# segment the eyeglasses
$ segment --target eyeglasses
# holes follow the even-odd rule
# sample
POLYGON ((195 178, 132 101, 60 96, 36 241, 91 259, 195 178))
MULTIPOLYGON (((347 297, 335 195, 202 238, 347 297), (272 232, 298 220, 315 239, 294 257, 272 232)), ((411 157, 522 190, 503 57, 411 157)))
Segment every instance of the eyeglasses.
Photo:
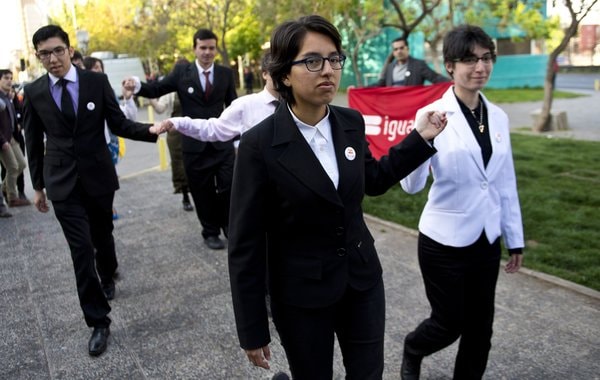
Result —
POLYGON ((292 62, 291 65, 295 65, 303 63, 305 64, 308 71, 312 72, 316 72, 321 71, 324 67, 325 61, 327 60, 333 70, 340 70, 343 68, 346 56, 342 54, 338 54, 336 55, 332 55, 328 57, 313 56, 300 60, 292 62))
POLYGON ((496 56, 490 53, 487 53, 480 57, 474 56, 474 55, 461 58, 453 59, 453 62, 459 62, 464 64, 468 66, 475 66, 478 62, 480 59, 484 65, 487 65, 492 63, 496 61, 496 56))
POLYGON ((56 47, 50 51, 43 50, 36 52, 36 57, 42 61, 46 61, 50 59, 51 54, 53 54, 57 57, 60 57, 64 55, 68 49, 68 48, 63 46, 59 46, 57 47, 56 47))

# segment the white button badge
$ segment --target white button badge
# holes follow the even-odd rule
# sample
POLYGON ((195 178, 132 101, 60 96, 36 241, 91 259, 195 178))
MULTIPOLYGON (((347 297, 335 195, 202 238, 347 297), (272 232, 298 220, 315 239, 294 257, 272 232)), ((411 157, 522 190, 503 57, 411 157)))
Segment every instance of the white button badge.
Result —
POLYGON ((349 161, 353 161, 356 157, 356 153, 353 147, 348 147, 346 148, 345 149, 345 156, 349 161))

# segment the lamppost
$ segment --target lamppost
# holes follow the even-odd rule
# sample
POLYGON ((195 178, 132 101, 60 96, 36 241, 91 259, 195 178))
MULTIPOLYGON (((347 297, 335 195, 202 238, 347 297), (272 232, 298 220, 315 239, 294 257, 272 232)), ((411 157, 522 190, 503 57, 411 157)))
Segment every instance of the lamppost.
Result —
POLYGON ((84 56, 87 52, 88 45, 89 41, 89 34, 86 30, 82 29, 78 30, 77 29, 76 36, 77 42, 80 49, 84 56))

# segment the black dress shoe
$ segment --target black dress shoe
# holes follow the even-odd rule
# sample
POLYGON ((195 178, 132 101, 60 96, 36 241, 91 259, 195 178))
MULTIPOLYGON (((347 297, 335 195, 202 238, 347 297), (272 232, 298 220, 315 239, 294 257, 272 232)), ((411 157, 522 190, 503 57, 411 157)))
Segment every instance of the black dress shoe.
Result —
POLYGON ((210 248, 214 250, 218 250, 226 248, 225 247, 224 243, 219 237, 215 236, 210 236, 206 238, 205 237, 204 243, 210 248))
POLYGON ((102 328, 104 327, 95 327, 94 329, 88 345, 89 353, 92 356, 98 356, 102 354, 106 350, 108 337, 110 335, 110 331, 108 327, 102 328))
POLYGON ((0 218, 5 218, 12 217, 12 214, 6 210, 5 206, 1 205, 0 206, 0 218))
POLYGON ((411 354, 404 351, 403 358, 401 366, 401 380, 418 380, 420 376, 420 370, 421 364, 423 357, 421 356, 411 354))
POLYGON ((283 372, 277 372, 277 373, 273 375, 272 380, 290 380, 290 376, 283 372))
POLYGON ((104 293, 107 300, 113 300, 115 296, 115 286, 114 282, 111 282, 107 284, 102 284, 102 289, 104 293))
POLYGON ((183 206, 183 210, 189 212, 194 210, 194 208, 190 202, 188 201, 190 200, 183 200, 182 202, 183 206))

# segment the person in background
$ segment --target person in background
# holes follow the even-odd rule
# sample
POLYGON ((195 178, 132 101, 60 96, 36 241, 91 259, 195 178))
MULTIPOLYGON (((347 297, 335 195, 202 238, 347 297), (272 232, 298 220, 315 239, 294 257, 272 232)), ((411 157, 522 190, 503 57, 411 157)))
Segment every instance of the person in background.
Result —
POLYGON ((407 39, 403 38, 398 38, 392 41, 392 50, 393 60, 386 64, 379 80, 374 86, 400 86, 423 85, 426 80, 432 83, 446 82, 450 80, 442 75, 437 73, 430 68, 425 61, 411 57, 409 53, 409 48, 407 39))
POLYGON ((245 67, 244 68, 244 76, 243 74, 244 81, 244 85, 246 92, 246 94, 252 94, 253 92, 253 86, 254 74, 251 69, 251 68, 247 66, 245 67))
MULTIPOLYGON (((217 36, 209 29, 198 29, 193 38, 193 48, 196 59, 193 63, 187 64, 175 65, 173 70, 160 81, 151 83, 142 83, 135 77, 125 79, 126 86, 133 90, 135 94, 149 98, 156 98, 171 92, 177 92, 182 108, 182 115, 194 118, 203 118, 218 117, 223 111, 237 97, 234 73, 231 69, 214 63, 217 50, 217 36)), ((227 238, 231 183, 235 154, 233 142, 202 142, 186 136, 182 136, 182 148, 185 171, 198 217, 202 226, 202 235, 205 244, 208 248, 218 250, 226 248, 224 242, 220 237, 221 230, 227 238)))
POLYGON ((491 344, 495 291, 501 256, 501 235, 510 255, 504 270, 508 273, 516 273, 521 266, 524 243, 523 229, 511 148, 508 117, 505 112, 487 100, 481 92, 491 76, 496 57, 495 46, 491 38, 479 27, 462 24, 446 34, 443 44, 444 66, 455 82, 441 98, 417 112, 417 117, 433 109, 446 110, 448 118, 447 131, 435 139, 436 154, 400 182, 402 188, 410 194, 422 191, 431 173, 433 181, 419 224, 418 255, 426 293, 431 307, 430 317, 421 322, 405 339, 401 373, 402 380, 419 379, 421 362, 423 358, 448 346, 460 338, 454 369, 454 379, 481 379, 485 371, 491 344))
MULTIPOLYGON (((135 103, 132 92, 122 87, 122 97, 123 101, 119 103, 119 107, 128 120, 136 121, 138 109, 135 103)), ((105 136, 107 145, 111 154, 111 157, 114 164, 116 166, 119 160, 120 144, 124 144, 124 141, 119 141, 118 136, 112 133, 107 125, 105 123, 105 136)), ((104 73, 104 65, 101 59, 89 56, 83 59, 83 65, 84 69, 99 73, 104 73)), ((112 207, 113 220, 119 219, 120 217, 114 206, 112 207)))
POLYGON ((231 200, 229 254, 229 269, 233 304, 239 341, 252 365, 268 369, 270 357, 270 337, 265 294, 267 277, 273 320, 286 353, 293 379, 330 380, 333 375, 333 353, 335 335, 341 348, 347 379, 381 379, 383 371, 383 348, 385 317, 385 301, 382 270, 371 235, 364 220, 361 204, 365 194, 374 195, 382 194, 436 152, 430 143, 445 127, 445 115, 432 111, 417 121, 415 129, 378 162, 370 154, 366 140, 364 119, 356 110, 329 105, 337 93, 345 60, 341 47, 341 36, 335 27, 322 17, 313 15, 280 24, 271 35, 269 73, 283 101, 273 114, 242 135, 236 161, 231 200))
MULTIPOLYGON (((167 134, 166 140, 169 151, 172 176, 172 181, 174 193, 181 193, 183 209, 189 212, 194 211, 194 208, 190 201, 188 184, 183 163, 182 146, 181 134, 176 130, 169 130, 167 134)), ((181 103, 176 92, 172 92, 155 99, 150 99, 149 101, 154 110, 159 114, 166 114, 170 117, 178 117, 182 115, 181 103)), ((179 58, 175 64, 189 65, 189 61, 184 58, 179 58)))
POLYGON ((161 133, 166 130, 171 131, 176 130, 187 136, 203 141, 228 141, 237 137, 256 125, 267 117, 273 114, 280 102, 279 95, 275 89, 271 78, 268 72, 269 53, 265 53, 261 61, 262 76, 265 81, 265 87, 261 92, 240 97, 234 100, 230 106, 226 108, 218 118, 200 119, 192 119, 188 117, 176 117, 165 120, 155 125, 155 133, 161 133))
MULTIPOLYGON (((16 125, 13 131, 13 137, 18 143, 22 153, 25 154, 25 143, 22 128, 22 101, 16 93, 14 85, 12 85, 8 93, 8 98, 12 102, 16 115, 16 125)), ((17 186, 18 197, 26 202, 31 203, 25 193, 24 170, 17 178, 16 182, 17 186)), ((3 181, 6 178, 7 170, 0 160, 1 172, 1 177, 3 181)))
POLYGON ((0 161, 6 170, 6 175, 2 183, 2 190, 7 200, 9 207, 27 206, 31 204, 27 199, 20 197, 17 182, 18 178, 23 172, 26 167, 26 162, 18 140, 14 136, 15 130, 20 128, 17 118, 17 112, 15 108, 11 97, 13 73, 7 69, 0 69, 0 161))
POLYGON ((108 315, 111 310, 108 299, 115 296, 114 275, 118 266, 113 235, 112 206, 115 192, 119 187, 117 174, 105 141, 104 128, 106 122, 112 132, 120 136, 143 141, 156 142, 157 136, 150 133, 149 126, 128 120, 122 112, 106 75, 76 68, 71 62, 73 52, 68 35, 59 25, 45 25, 33 34, 32 41, 36 56, 48 72, 24 87, 24 120, 25 138, 32 185, 35 191, 34 204, 38 211, 45 213, 49 211, 48 199, 52 201, 56 217, 61 226, 71 253, 80 304, 86 324, 94 330, 88 342, 88 354, 94 356, 101 355, 107 347, 111 321, 108 315))
POLYGON ((82 53, 77 50, 74 50, 73 55, 71 59, 72 64, 81 69, 85 69, 84 58, 82 54, 82 53))
MULTIPOLYGON (((6 205, 4 202, 4 198, 2 193, 0 190, 0 218, 7 218, 12 217, 12 215, 8 210, 6 205)), ((1 182, 0 184, 1 186, 1 182)))
POLYGON ((552 88, 555 89, 556 87, 556 78, 560 69, 557 59, 554 59, 552 63, 552 79, 551 77, 552 84, 552 88))

